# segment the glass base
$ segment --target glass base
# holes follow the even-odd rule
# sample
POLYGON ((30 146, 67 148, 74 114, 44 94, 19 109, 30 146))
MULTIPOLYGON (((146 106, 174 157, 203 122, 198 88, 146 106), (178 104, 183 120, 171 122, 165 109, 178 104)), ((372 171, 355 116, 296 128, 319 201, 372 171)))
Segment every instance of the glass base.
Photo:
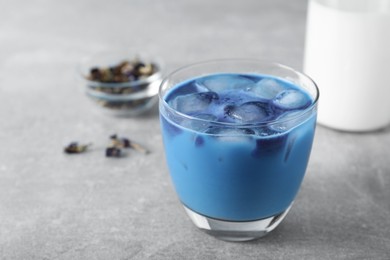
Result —
POLYGON ((184 206, 186 212, 195 225, 200 229, 205 232, 221 240, 228 241, 237 242, 254 240, 264 236, 270 232, 277 227, 287 214, 291 207, 291 204, 285 211, 279 214, 263 219, 252 221, 243 222, 233 221, 225 221, 204 216, 197 213, 184 206))

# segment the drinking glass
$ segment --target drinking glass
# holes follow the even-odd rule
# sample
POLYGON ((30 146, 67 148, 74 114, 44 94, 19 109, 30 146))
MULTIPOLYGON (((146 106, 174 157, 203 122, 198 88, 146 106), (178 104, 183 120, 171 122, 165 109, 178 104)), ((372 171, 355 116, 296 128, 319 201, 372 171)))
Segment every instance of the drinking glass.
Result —
POLYGON ((188 216, 198 228, 220 239, 230 241, 243 241, 252 240, 263 236, 279 225, 291 207, 299 189, 307 167, 315 130, 319 92, 315 83, 307 76, 281 64, 264 61, 241 59, 226 59, 197 63, 176 70, 164 79, 159 90, 159 101, 160 119, 166 159, 172 180, 178 196, 188 216), (209 118, 198 118, 181 113, 169 105, 166 98, 178 85, 191 79, 223 73, 246 75, 268 75, 292 84, 308 93, 313 102, 305 109, 296 111, 288 116, 265 122, 245 124, 237 124, 217 122, 209 118), (209 133, 204 129, 224 129, 224 134, 209 133))

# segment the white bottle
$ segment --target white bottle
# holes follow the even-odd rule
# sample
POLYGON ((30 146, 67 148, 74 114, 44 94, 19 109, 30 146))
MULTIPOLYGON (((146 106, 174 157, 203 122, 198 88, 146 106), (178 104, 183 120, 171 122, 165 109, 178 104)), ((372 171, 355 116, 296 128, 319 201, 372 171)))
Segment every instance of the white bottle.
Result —
POLYGON ((317 83, 320 90, 321 100, 319 104, 318 119, 319 123, 332 128, 348 131, 368 131, 382 128, 390 124, 390 0, 310 0, 308 10, 304 66, 304 71, 317 83))

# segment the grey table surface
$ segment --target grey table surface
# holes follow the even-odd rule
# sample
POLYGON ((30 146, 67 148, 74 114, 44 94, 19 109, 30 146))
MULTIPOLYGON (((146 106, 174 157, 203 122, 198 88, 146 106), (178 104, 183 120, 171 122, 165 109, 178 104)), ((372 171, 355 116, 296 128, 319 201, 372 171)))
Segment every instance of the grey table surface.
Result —
POLYGON ((174 1, 140 0, 96 1, 0 0, 2 11, 0 21, 0 259, 390 259, 390 129, 362 134, 339 132, 318 126, 308 171, 294 206, 284 221, 274 232, 259 240, 246 243, 232 243, 220 241, 197 230, 186 216, 174 192, 165 162, 157 109, 144 116, 135 118, 116 118, 101 114, 89 103, 77 82, 75 68, 82 57, 100 51, 126 48, 145 51, 162 58, 165 62, 167 72, 188 63, 208 59, 231 57, 244 57, 274 60, 298 69, 302 69, 307 2, 303 0, 296 1, 222 0, 213 1, 199 0, 174 1), (104 158, 103 151, 113 133, 129 137, 148 147, 153 152, 147 156, 131 151, 128 157, 119 159, 104 158), (62 150, 67 143, 75 140, 91 142, 95 144, 89 152, 76 156, 65 155, 62 150))

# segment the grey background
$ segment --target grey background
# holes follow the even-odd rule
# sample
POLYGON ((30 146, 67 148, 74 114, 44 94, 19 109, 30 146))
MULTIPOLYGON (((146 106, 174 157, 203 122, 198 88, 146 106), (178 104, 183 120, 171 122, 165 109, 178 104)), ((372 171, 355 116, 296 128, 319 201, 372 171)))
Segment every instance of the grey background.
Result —
POLYGON ((237 1, 175 0, 100 1, 0 0, 1 9, 0 26, 0 259, 390 259, 390 129, 364 134, 343 133, 318 126, 312 154, 306 177, 294 206, 282 224, 271 234, 257 241, 246 243, 230 243, 217 240, 197 230, 186 216, 175 195, 165 163, 157 113, 156 109, 144 117, 124 119, 109 117, 98 112, 86 99, 77 80, 76 67, 81 58, 94 52, 127 48, 146 51, 165 60, 166 72, 191 62, 207 59, 230 57, 250 57, 277 61, 300 70, 302 66, 307 1, 269 1, 249 0, 237 1), (106 159, 103 150, 113 132, 129 137, 147 146, 153 152, 147 156, 134 152, 121 159, 106 159), (91 151, 80 156, 69 156, 62 153, 63 145, 75 140, 95 143, 91 151))

